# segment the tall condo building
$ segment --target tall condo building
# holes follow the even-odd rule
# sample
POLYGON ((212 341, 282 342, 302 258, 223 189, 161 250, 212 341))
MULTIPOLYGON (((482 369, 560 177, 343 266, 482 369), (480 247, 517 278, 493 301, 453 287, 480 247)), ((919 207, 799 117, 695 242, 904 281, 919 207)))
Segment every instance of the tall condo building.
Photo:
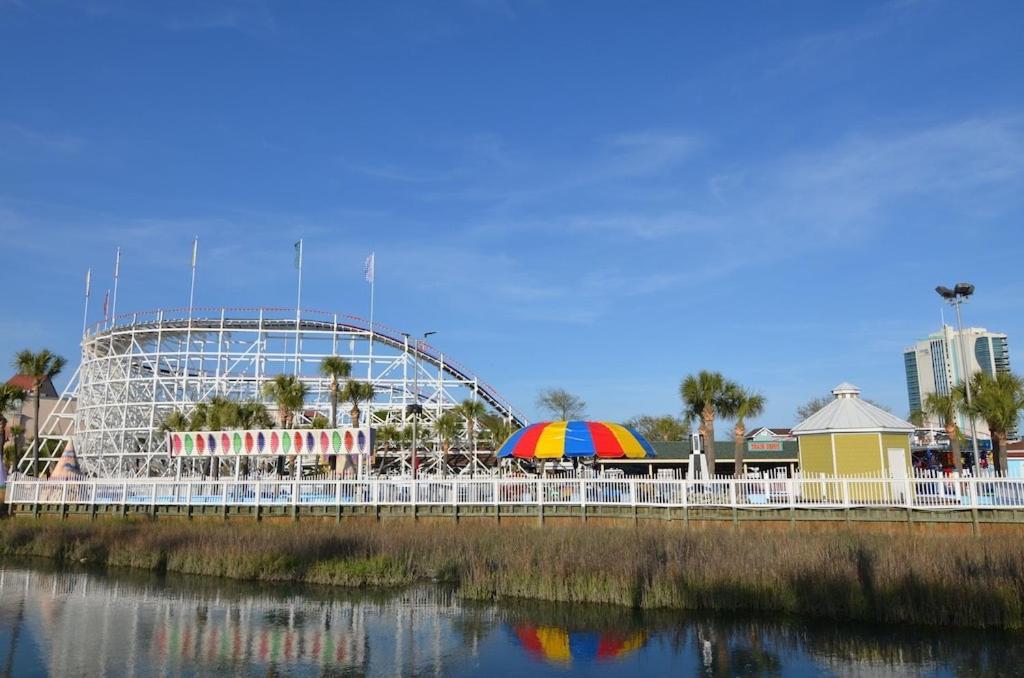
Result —
MULTIPOLYGON (((932 334, 904 351, 904 359, 910 412, 921 411, 927 394, 934 392, 946 394, 967 376, 983 371, 991 375, 1010 371, 1007 334, 993 333, 983 328, 965 328, 963 332, 966 357, 961 354, 960 332, 948 325, 944 325, 941 331, 932 334)), ((976 421, 979 437, 989 437, 989 432, 984 420, 976 421)), ((969 435, 970 429, 969 421, 961 415, 958 424, 965 435, 969 435)), ((945 423, 931 415, 926 422, 927 427, 940 428, 945 423)))

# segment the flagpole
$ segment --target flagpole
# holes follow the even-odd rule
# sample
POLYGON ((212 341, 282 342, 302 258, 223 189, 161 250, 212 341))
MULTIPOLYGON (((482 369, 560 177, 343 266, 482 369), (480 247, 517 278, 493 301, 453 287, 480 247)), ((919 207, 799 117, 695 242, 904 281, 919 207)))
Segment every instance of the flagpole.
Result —
POLYGON ((86 331, 87 325, 89 301, 91 288, 91 268, 87 269, 85 284, 85 308, 83 318, 83 328, 82 332, 84 337, 86 331))
POLYGON ((116 310, 119 276, 120 254, 120 247, 116 247, 114 279, 113 288, 113 293, 111 307, 111 315, 112 325, 114 324, 116 317, 116 310))
MULTIPOLYGON (((368 270, 370 286, 369 338, 367 381, 372 384, 372 372, 374 337, 374 307, 375 285, 375 252, 371 252, 369 260, 369 265, 368 270)), ((368 426, 372 426, 372 417, 373 397, 367 402, 367 422, 368 426)))
POLYGON ((191 282, 189 300, 188 319, 184 363, 184 370, 182 374, 182 400, 187 403, 189 400, 188 385, 189 381, 189 372, 191 345, 191 337, 194 297, 198 247, 198 235, 194 235, 191 262, 191 282))
POLYGON ((189 301, 189 313, 188 317, 190 326, 193 313, 194 297, 196 273, 197 261, 198 236, 194 236, 191 264, 191 281, 189 301))
POLYGON ((302 280, 303 258, 303 240, 301 237, 297 244, 298 284, 296 311, 296 329, 295 346, 294 373, 298 376, 299 368, 299 354, 300 344, 299 333, 301 318, 301 302, 302 280))

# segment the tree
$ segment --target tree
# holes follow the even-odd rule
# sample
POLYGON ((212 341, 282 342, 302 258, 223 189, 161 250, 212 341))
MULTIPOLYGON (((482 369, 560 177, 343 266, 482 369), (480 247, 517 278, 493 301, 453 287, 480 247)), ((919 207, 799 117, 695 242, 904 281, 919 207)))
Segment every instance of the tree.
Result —
POLYGON ((14 460, 14 464, 16 464, 20 458, 19 448, 19 444, 25 432, 24 427, 17 425, 13 425, 10 427, 11 437, 11 442, 13 450, 14 460))
POLYGON ((246 401, 238 404, 238 410, 237 427, 241 429, 264 429, 272 427, 273 422, 265 404, 254 401, 246 401))
MULTIPOLYGON (((833 395, 827 395, 813 398, 797 408, 796 415, 798 423, 808 418, 836 399, 833 395)), ((866 402, 880 408, 887 412, 891 412, 890 408, 875 401, 865 398, 861 398, 866 402)))
POLYGON ((670 415, 654 416, 642 415, 626 420, 625 425, 635 430, 648 440, 667 442, 680 441, 685 440, 690 431, 689 423, 681 418, 670 415))
POLYGON ((448 464, 450 451, 452 444, 457 437, 461 427, 460 415, 453 411, 446 411, 437 418, 434 425, 435 431, 440 441, 445 460, 446 467, 448 464))
POLYGON ((351 363, 345 359, 338 356, 330 356, 323 359, 320 365, 320 371, 323 376, 331 378, 329 387, 331 407, 331 419, 330 423, 332 428, 337 428, 337 408, 340 395, 340 389, 339 380, 348 378, 351 373, 351 363))
POLYGON ((551 413, 555 420, 566 420, 581 419, 585 417, 586 402, 581 398, 561 389, 557 388, 544 390, 539 393, 536 404, 541 409, 551 413))
POLYGON ((390 449, 393 444, 400 441, 401 433, 397 427, 391 424, 386 424, 376 429, 376 444, 386 450, 390 449))
POLYGON ((997 472, 1005 472, 1006 467, 1005 455, 1009 432, 1017 427, 1020 415, 1024 408, 1024 379, 1009 372, 998 372, 994 377, 984 371, 975 374, 971 381, 972 403, 967 412, 970 416, 978 416, 987 423, 993 442, 993 455, 997 472))
POLYGON ((264 384, 262 388, 264 395, 272 399, 277 407, 280 424, 283 429, 293 426, 295 413, 302 409, 308 389, 296 376, 280 374, 264 384))
MULTIPOLYGON (((6 450, 6 434, 8 421, 4 415, 4 413, 15 409, 19 407, 27 396, 24 390, 18 387, 8 384, 0 384, 0 450, 6 450)), ((17 460, 13 462, 16 464, 17 460)))
POLYGON ((699 430, 703 437, 709 472, 714 476, 715 466, 714 422, 716 416, 728 417, 733 415, 733 401, 730 397, 732 390, 737 387, 720 373, 703 370, 696 375, 688 375, 680 384, 680 394, 686 409, 686 417, 690 420, 697 419, 700 423, 699 430))
MULTIPOLYGON (((307 392, 307 387, 294 375, 279 374, 269 381, 263 384, 262 390, 265 395, 276 402, 281 428, 290 428, 293 424, 295 413, 302 409, 307 392)), ((284 472, 284 457, 279 455, 277 459, 277 473, 282 476, 284 472)), ((296 475, 298 473, 298 462, 295 466, 296 475)))
POLYGON ((321 413, 316 413, 313 417, 310 423, 310 429, 324 429, 329 426, 329 422, 326 416, 321 413))
POLYGON ((488 434, 494 450, 498 450, 500 446, 518 430, 512 422, 504 417, 496 413, 490 413, 484 415, 481 419, 485 430, 488 434))
POLYGON ((364 381, 351 380, 346 382, 340 393, 341 399, 352 403, 351 414, 352 426, 359 426, 360 414, 360 410, 359 403, 372 400, 375 394, 374 386, 371 383, 364 381))
POLYGON ((223 396, 214 396, 210 400, 206 409, 206 424, 207 430, 215 431, 231 429, 238 426, 239 416, 239 406, 237 402, 223 396))
POLYGON ((744 453, 746 429, 746 417, 758 417, 763 413, 766 403, 766 398, 762 395, 736 385, 734 385, 728 396, 731 401, 728 408, 735 418, 734 433, 734 477, 741 477, 743 473, 744 453))
POLYGON ((15 369, 22 375, 30 377, 33 385, 31 391, 33 398, 34 423, 33 472, 35 476, 39 477, 39 453, 41 444, 40 431, 40 410, 41 388, 44 383, 56 377, 66 364, 66 359, 45 349, 35 353, 27 349, 17 353, 13 362, 15 369))
POLYGON ((470 450, 476 452, 476 428, 478 420, 486 413, 486 408, 481 401, 470 399, 465 399, 458 407, 458 412, 466 421, 467 438, 469 443, 470 450))
POLYGON ((160 430, 166 432, 179 432, 193 430, 189 417, 179 410, 173 410, 165 416, 160 426, 160 430))
POLYGON ((955 469, 958 473, 962 471, 962 460, 960 448, 960 440, 961 436, 956 421, 957 413, 963 409, 964 402, 962 390, 955 388, 948 394, 942 394, 938 392, 927 393, 923 404, 924 408, 922 414, 934 416, 942 421, 949 440, 951 454, 953 458, 955 469))

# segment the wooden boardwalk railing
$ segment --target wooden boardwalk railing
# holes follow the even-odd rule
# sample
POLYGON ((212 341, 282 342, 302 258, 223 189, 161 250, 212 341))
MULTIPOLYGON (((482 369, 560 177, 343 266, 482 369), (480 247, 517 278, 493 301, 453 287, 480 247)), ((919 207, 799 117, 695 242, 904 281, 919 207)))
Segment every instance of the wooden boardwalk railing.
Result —
POLYGON ((795 509, 898 508, 919 511, 959 511, 975 509, 1024 509, 1024 479, 1006 478, 876 478, 662 480, 648 479, 548 479, 514 478, 484 479, 385 478, 368 480, 262 480, 258 481, 141 479, 127 480, 53 481, 18 480, 7 483, 6 500, 12 509, 41 505, 145 507, 215 507, 460 506, 616 507, 770 509, 795 509))

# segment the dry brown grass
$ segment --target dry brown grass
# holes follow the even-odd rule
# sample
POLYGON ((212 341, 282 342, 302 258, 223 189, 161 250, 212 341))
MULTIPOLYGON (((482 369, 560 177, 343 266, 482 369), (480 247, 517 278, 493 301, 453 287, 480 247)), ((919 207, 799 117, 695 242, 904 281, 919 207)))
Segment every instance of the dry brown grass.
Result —
POLYGON ((685 531, 677 526, 605 527, 543 527, 400 523, 282 524, 241 524, 104 521, 89 523, 7 520, 0 523, 0 555, 39 556, 58 560, 264 581, 296 581, 349 586, 396 586, 429 580, 456 582, 462 595, 477 599, 516 597, 544 600, 610 603, 634 607, 783 613, 834 619, 987 627, 1021 628, 1024 624, 1024 538, 1002 536, 974 537, 963 535, 877 535, 850 531, 818 534, 765 532, 685 531))

